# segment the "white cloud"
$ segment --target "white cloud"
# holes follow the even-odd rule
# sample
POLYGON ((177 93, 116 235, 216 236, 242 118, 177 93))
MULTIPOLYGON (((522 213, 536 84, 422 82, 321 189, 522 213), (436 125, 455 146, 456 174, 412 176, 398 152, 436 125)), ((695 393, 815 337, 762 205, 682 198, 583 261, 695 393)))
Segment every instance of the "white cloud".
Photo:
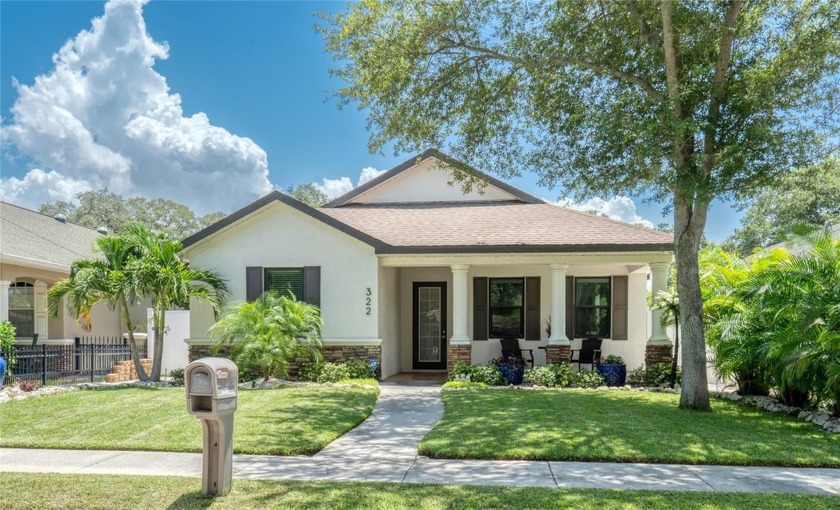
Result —
MULTIPOLYGON (((332 179, 324 178, 321 184, 315 183, 315 186, 324 193, 332 200, 354 189, 354 185, 349 177, 341 177, 338 179, 332 179)), ((386 172, 388 170, 379 170, 373 167, 366 167, 361 170, 356 186, 360 186, 386 172)))
POLYGON ((569 198, 558 201, 556 205, 569 208, 580 211, 591 212, 604 215, 612 219, 640 225, 650 228, 654 228, 654 224, 650 221, 643 218, 637 212, 635 203, 631 198, 623 196, 616 196, 608 200, 597 197, 588 200, 584 202, 578 203, 569 198))
POLYGON ((379 170, 373 167, 367 167, 362 170, 357 185, 360 186, 365 183, 387 172, 387 170, 379 170))
POLYGON ((4 199, 35 207, 47 198, 105 186, 118 193, 156 197, 163 196, 189 205, 199 211, 230 210, 272 189, 268 179, 267 155, 255 142, 212 125, 204 112, 184 117, 180 95, 171 93, 164 77, 153 69, 156 60, 168 58, 168 45, 154 41, 147 31, 141 11, 147 0, 112 0, 106 4, 104 16, 92 20, 92 27, 66 42, 53 57, 54 68, 50 73, 36 77, 33 85, 17 84, 18 97, 0 131, 4 148, 11 147, 32 159, 40 169, 32 169, 24 178, 8 178, 1 181, 4 199))

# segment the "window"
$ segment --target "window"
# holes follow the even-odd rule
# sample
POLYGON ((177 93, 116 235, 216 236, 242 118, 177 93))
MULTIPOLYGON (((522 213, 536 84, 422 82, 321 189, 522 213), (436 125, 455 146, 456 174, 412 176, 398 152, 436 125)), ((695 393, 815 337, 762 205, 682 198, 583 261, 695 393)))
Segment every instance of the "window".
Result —
POLYGON ((25 282, 16 282, 11 284, 8 291, 9 295, 9 321, 15 328, 15 337, 32 337, 34 334, 34 319, 35 315, 34 304, 34 289, 33 285, 25 282))
POLYGON ((303 300, 303 268, 265 268, 265 273, 264 292, 274 292, 280 295, 288 296, 290 290, 297 300, 303 300))
POLYGON ((574 320, 575 326, 574 333, 576 337, 589 337, 608 338, 610 334, 610 310, 611 280, 608 276, 600 278, 576 278, 575 283, 574 320))
POLYGON ((524 322, 524 279, 520 278, 489 279, 489 303, 490 337, 497 338, 513 337, 520 338, 524 336, 523 328, 524 322))

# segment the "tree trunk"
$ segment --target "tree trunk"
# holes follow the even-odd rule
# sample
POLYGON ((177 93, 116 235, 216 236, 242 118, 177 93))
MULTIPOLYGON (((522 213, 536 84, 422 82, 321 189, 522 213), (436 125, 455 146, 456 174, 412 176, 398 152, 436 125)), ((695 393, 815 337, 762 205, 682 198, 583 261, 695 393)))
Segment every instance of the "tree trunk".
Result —
POLYGON ((682 336, 682 379, 680 407, 706 411, 711 410, 709 396, 706 366, 706 348, 703 320, 703 304, 700 290, 698 253, 706 222, 707 204, 685 199, 680 193, 675 193, 675 245, 677 269, 677 284, 679 299, 682 336))
POLYGON ((164 335, 165 329, 165 306, 163 310, 157 309, 155 310, 154 319, 154 328, 155 340, 151 378, 152 381, 159 382, 160 380, 164 335))
POLYGON ((674 350, 673 355, 671 372, 670 379, 670 387, 673 389, 676 383, 676 372, 678 364, 679 351, 680 345, 680 321, 676 316, 674 322, 675 329, 675 333, 674 350))
POLYGON ((127 303, 124 300, 122 304, 122 309, 124 316, 124 322, 128 332, 128 338, 133 362, 138 378, 142 381, 146 381, 150 378, 146 373, 140 361, 139 352, 134 335, 133 324, 130 317, 127 303))

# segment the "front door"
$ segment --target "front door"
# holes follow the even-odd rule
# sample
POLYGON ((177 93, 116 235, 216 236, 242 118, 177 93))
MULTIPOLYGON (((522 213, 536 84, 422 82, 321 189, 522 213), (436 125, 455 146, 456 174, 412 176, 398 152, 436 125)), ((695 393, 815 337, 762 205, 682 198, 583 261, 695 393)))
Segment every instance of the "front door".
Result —
POLYGON ((413 369, 436 369, 443 370, 447 368, 446 359, 446 282, 414 282, 413 287, 413 369))

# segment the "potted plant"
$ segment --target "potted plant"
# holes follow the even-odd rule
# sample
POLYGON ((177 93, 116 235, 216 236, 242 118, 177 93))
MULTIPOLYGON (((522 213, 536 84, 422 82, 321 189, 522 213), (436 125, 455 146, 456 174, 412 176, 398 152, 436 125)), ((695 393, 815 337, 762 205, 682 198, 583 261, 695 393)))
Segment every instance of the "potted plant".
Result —
POLYGON ((614 355, 607 355, 597 367, 598 372, 603 376, 606 382, 607 386, 614 387, 624 386, 626 382, 626 364, 620 356, 614 355))
POLYGON ((507 357, 509 358, 500 357, 491 361, 491 363, 496 365, 511 385, 519 385, 522 383, 525 369, 525 360, 520 357, 507 357))

